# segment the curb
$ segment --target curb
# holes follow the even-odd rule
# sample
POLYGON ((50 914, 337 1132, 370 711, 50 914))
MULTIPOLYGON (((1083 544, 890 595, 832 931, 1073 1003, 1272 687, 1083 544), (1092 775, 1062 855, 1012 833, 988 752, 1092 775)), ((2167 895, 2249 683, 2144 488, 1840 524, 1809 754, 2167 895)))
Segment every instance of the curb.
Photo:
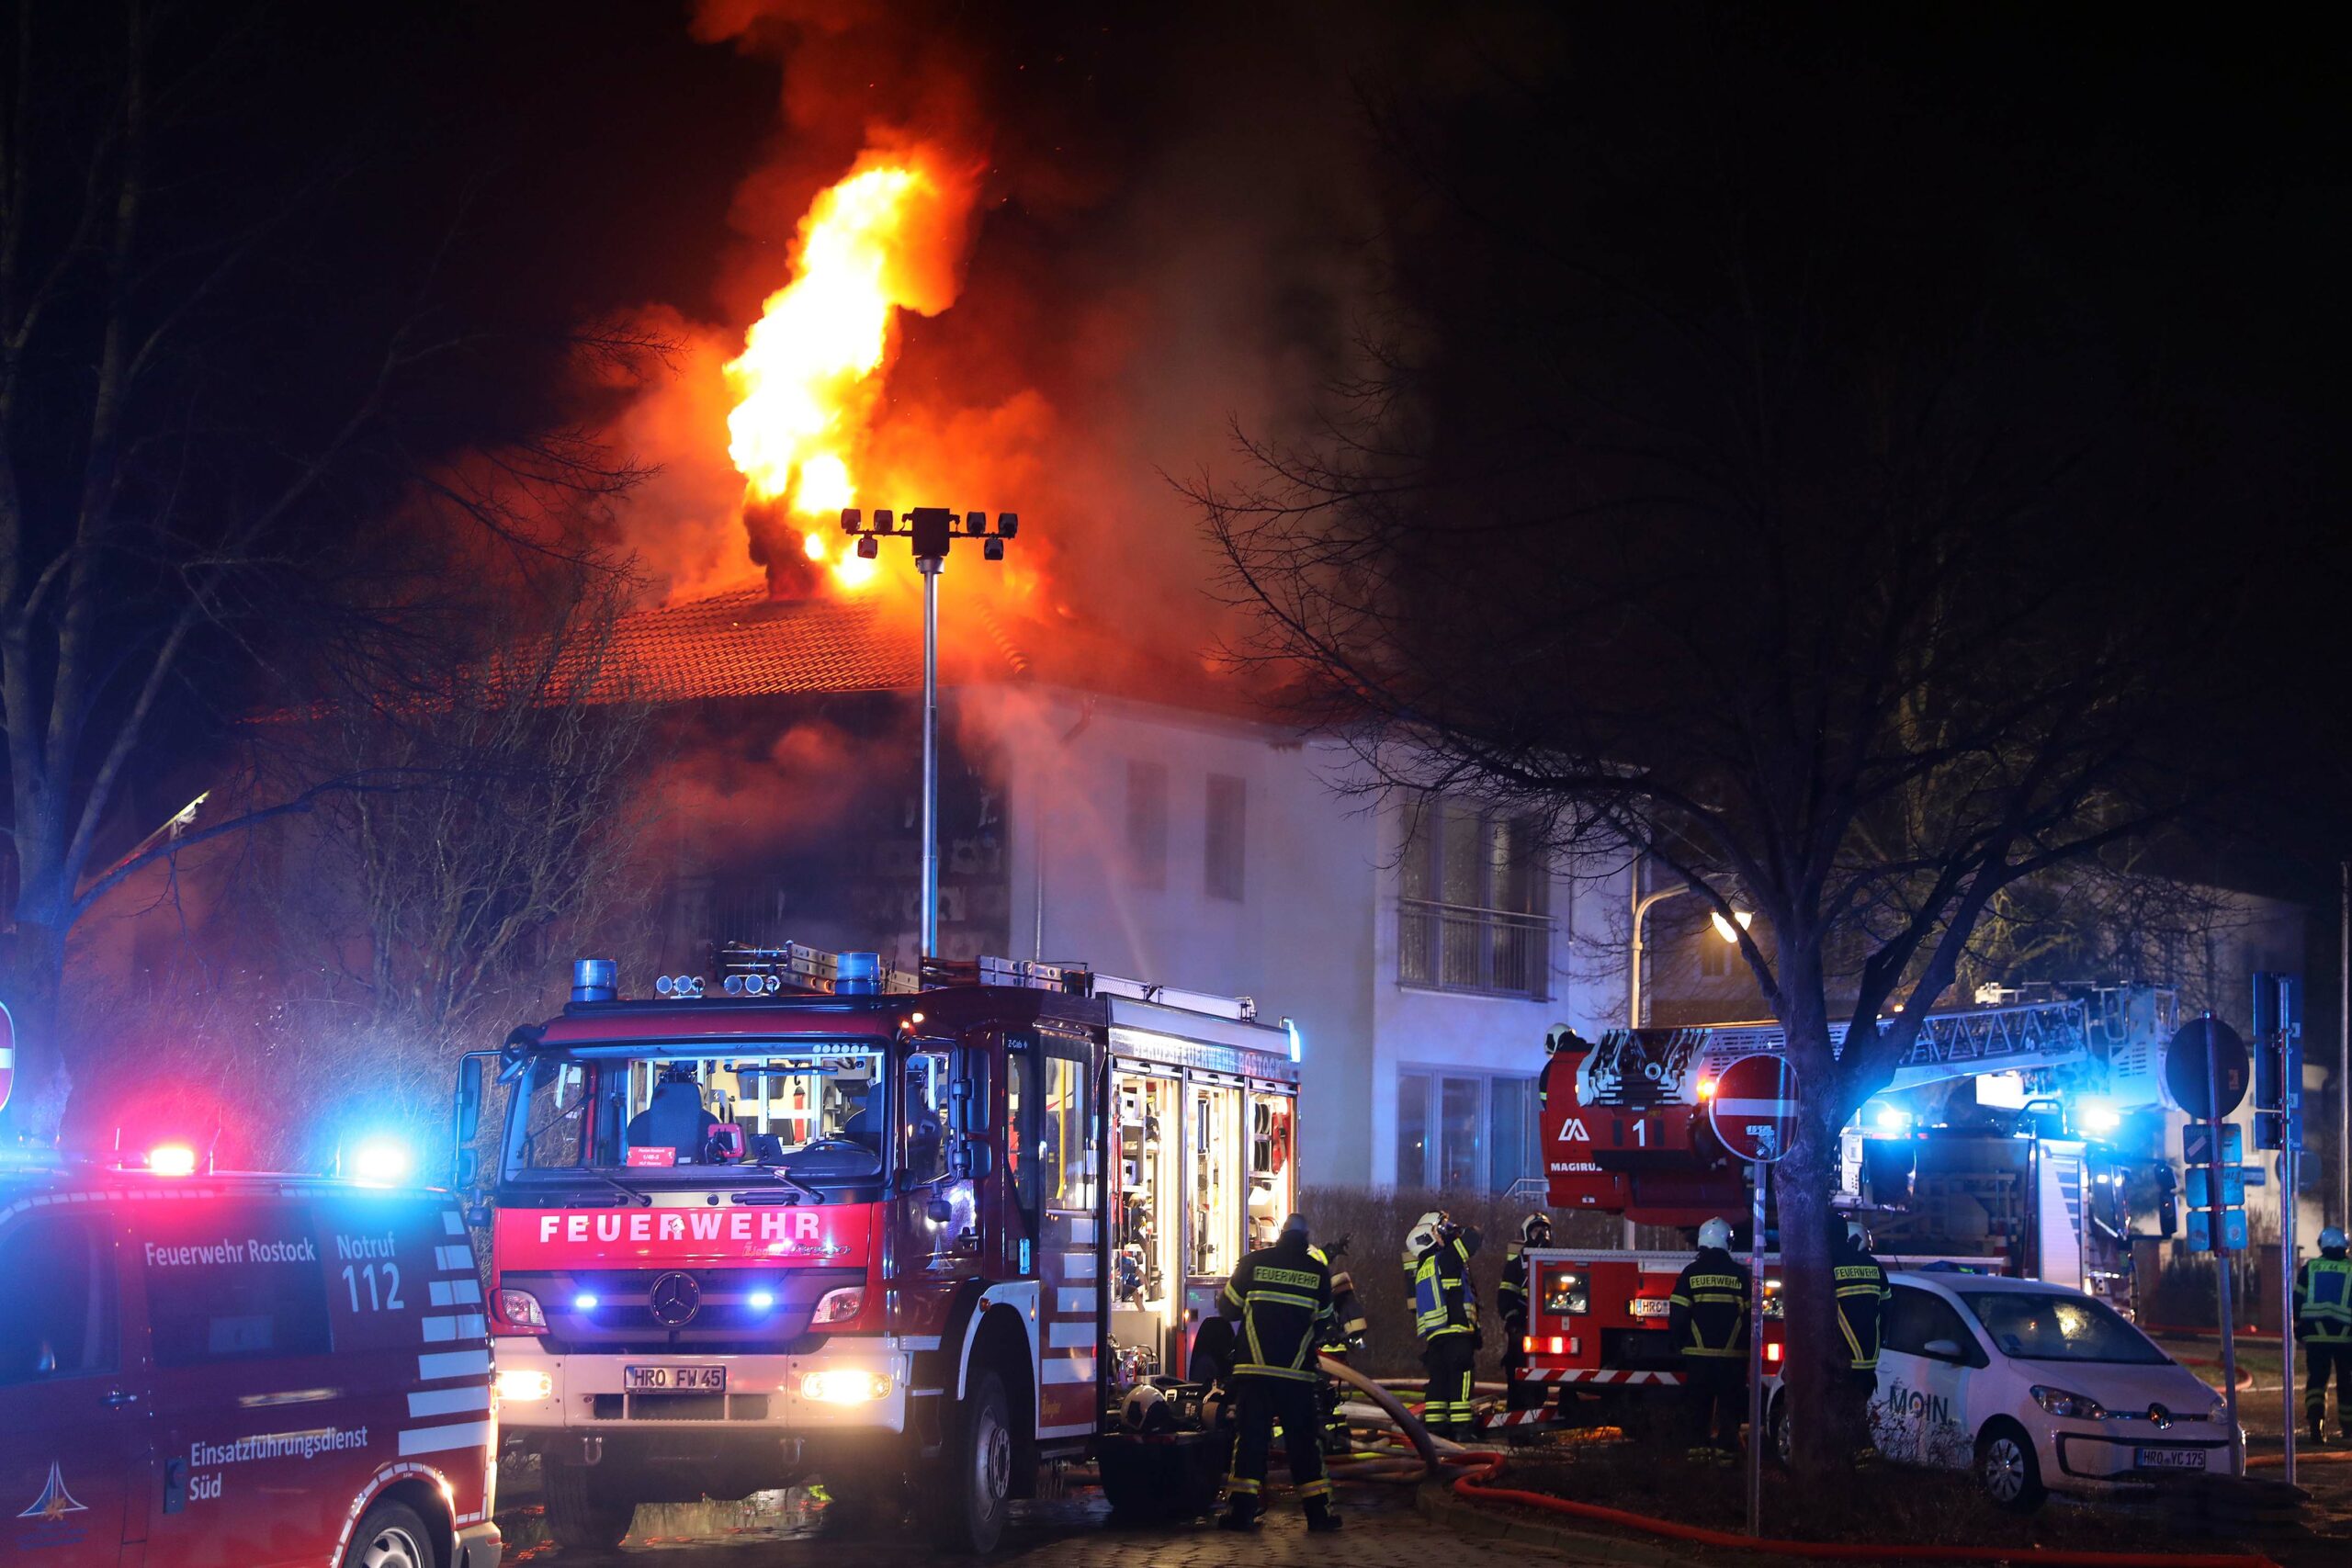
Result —
POLYGON ((1697 1561, 1644 1542, 1508 1517, 1454 1499, 1449 1482, 1425 1482, 1415 1489, 1415 1510, 1445 1529, 1465 1537, 1505 1541, 1559 1552, 1594 1562, 1628 1564, 1633 1568, 1699 1568, 1697 1561))

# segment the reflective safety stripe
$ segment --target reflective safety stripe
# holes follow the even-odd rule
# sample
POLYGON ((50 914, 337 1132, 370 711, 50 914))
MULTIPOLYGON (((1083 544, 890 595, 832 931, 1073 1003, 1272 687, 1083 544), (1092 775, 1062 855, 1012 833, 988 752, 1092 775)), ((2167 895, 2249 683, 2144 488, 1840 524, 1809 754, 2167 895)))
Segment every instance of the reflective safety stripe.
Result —
POLYGON ((1252 1289, 1244 1299, 1244 1305, 1252 1305, 1263 1303, 1276 1303, 1314 1313, 1319 1310, 1320 1304, 1313 1296, 1305 1296, 1281 1292, 1252 1289))
POLYGON ((1327 1478, 1319 1478, 1300 1484, 1295 1491, 1302 1499, 1329 1495, 1332 1490, 1332 1483, 1327 1478))
POLYGON ((1278 1366, 1258 1362, 1238 1362, 1233 1370, 1236 1376, 1252 1376, 1302 1382, 1316 1382, 1318 1376, 1317 1372, 1292 1367, 1278 1366))
POLYGON ((1234 1494, 1254 1495, 1261 1492, 1261 1483, 1258 1480, 1235 1475, 1227 1477, 1227 1489, 1234 1494))

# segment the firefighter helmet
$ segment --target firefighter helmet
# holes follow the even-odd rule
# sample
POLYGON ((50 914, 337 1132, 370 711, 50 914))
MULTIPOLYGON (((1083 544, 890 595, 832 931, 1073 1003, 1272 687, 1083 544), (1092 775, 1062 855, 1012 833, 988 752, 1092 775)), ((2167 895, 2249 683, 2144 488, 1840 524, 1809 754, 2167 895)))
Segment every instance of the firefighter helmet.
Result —
POLYGON ((1175 1413, 1159 1388, 1146 1382, 1132 1389, 1122 1402, 1120 1414, 1122 1426, 1129 1432, 1140 1434, 1167 1432, 1175 1427, 1175 1413))
POLYGON ((1552 1223, 1548 1215, 1539 1212, 1524 1216, 1520 1227, 1520 1238, 1522 1244, 1533 1246, 1547 1245, 1551 1238, 1552 1223))
POLYGON ((1443 1212, 1430 1212, 1420 1217, 1407 1238, 1408 1261, 1416 1259, 1439 1247, 1451 1224, 1449 1216, 1443 1212))
POLYGON ((2346 1249, 2346 1234, 2341 1227, 2330 1226, 2322 1230, 2318 1237, 2318 1244, 2323 1251, 2346 1249))
POLYGON ((1727 1220, 1719 1217, 1707 1220, 1700 1226, 1698 1235, 1699 1246, 1703 1248, 1728 1249, 1731 1238, 1731 1226, 1727 1220))
POLYGON ((1847 1226, 1847 1239, 1853 1245, 1867 1250, 1871 1244, 1871 1236, 1868 1228, 1861 1220, 1849 1218, 1847 1226))

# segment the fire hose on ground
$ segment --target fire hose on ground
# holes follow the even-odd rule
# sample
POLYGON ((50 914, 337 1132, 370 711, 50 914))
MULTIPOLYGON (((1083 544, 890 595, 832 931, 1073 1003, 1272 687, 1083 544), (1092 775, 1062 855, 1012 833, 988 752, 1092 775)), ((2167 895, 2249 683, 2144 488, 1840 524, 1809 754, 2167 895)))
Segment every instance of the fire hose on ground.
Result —
MULTIPOLYGON (((1774 1556, 1835 1561, 1895 1560, 1957 1562, 2007 1562, 2048 1564, 2052 1568, 2280 1568, 2266 1554, 2188 1553, 2166 1555, 2033 1547, 1930 1545, 1753 1538, 1544 1494, 1487 1484, 1500 1475, 1508 1460, 1499 1452, 1469 1450, 1431 1435, 1415 1413, 1379 1381, 1329 1358, 1320 1359, 1319 1370, 1364 1394, 1373 1403, 1341 1407, 1355 1424, 1391 1426, 1411 1448, 1360 1451, 1329 1463, 1334 1480, 1410 1483, 1438 1477, 1447 1467, 1464 1472, 1451 1483, 1453 1494, 1466 1500, 1511 1505, 1574 1517, 1669 1540, 1774 1556)), ((2351 1450, 2325 1455, 2327 1459, 2352 1459, 2351 1450)))
POLYGON ((2274 1561, 2262 1554, 2184 1554, 2157 1556, 2143 1552, 2116 1552, 2026 1547, 1922 1545, 1784 1540, 1698 1527, 1537 1493, 1485 1485, 1502 1472, 1503 1456, 1488 1452, 1448 1456, 1451 1461, 1473 1467, 1452 1484, 1455 1495, 1559 1513, 1690 1543, 1775 1555, 1819 1560, 1901 1560, 1947 1562, 2004 1562, 2045 1563, 2056 1568, 2134 1568, 2154 1563, 2164 1568, 2279 1568, 2274 1561))
POLYGON ((1413 1479, 1436 1476, 1445 1466, 1464 1470, 1451 1486, 1464 1499, 1509 1504, 1585 1519, 1667 1539, 1778 1556, 1827 1560, 1895 1559, 1928 1562, 2013 1562, 2049 1564, 2052 1568, 2130 1568, 2155 1562, 2165 1568, 2278 1568, 2263 1554, 2182 1554, 2151 1558, 2148 1554, 2027 1547, 1923 1545, 1808 1541, 1753 1538, 1537 1493, 1489 1485, 1505 1469, 1504 1454, 1465 1449, 1430 1435, 1419 1419, 1380 1382, 1326 1357, 1320 1370, 1368 1395, 1421 1457, 1418 1467, 1401 1455, 1363 1454, 1364 1468, 1344 1472, 1335 1463, 1332 1473, 1358 1479, 1413 1479))

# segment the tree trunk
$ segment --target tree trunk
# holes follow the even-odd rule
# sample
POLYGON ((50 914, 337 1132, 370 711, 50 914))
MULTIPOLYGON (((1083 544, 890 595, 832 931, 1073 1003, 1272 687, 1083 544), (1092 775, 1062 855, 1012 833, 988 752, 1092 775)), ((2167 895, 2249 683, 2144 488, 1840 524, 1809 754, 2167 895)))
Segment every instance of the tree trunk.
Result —
MULTIPOLYGON (((1784 1313, 1783 1394, 1789 1410, 1793 1467, 1801 1478, 1822 1478, 1844 1461, 1831 1439, 1832 1389, 1842 1349, 1831 1270, 1837 1220, 1830 1201, 1837 1189, 1839 1152, 1838 1129, 1819 1100, 1809 1099, 1789 1153, 1774 1170, 1784 1313)), ((1811 1096, 1815 1091, 1808 1083, 1800 1091, 1811 1096)))

